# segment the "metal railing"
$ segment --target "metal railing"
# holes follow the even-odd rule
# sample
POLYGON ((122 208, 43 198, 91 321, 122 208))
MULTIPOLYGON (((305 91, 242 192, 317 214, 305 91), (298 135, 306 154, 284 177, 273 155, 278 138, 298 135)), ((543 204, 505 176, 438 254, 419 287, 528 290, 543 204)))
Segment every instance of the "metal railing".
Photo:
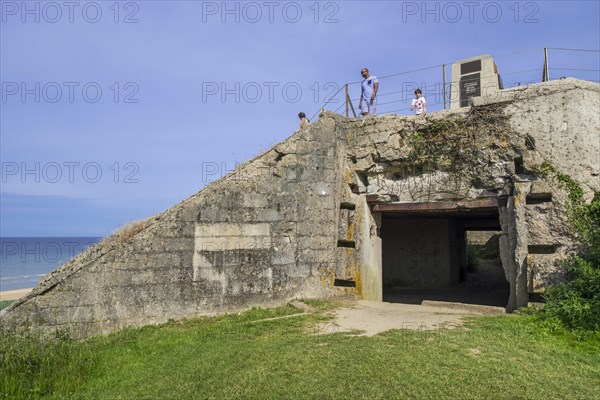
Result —
MULTIPOLYGON (((459 80, 447 81, 447 66, 452 63, 444 63, 436 65, 380 76, 378 80, 388 84, 389 91, 377 94, 378 104, 378 114, 389 114, 410 111, 410 106, 394 108, 404 103, 409 103, 416 88, 421 88, 425 98, 434 97, 433 101, 427 101, 428 110, 448 109, 451 95, 454 87, 454 93, 459 80), (421 77, 412 81, 404 81, 399 88, 397 84, 392 83, 395 78, 417 75, 421 77), (387 111, 381 112, 382 107, 387 111), (382 103, 381 98, 386 98, 382 103)), ((600 68, 583 68, 573 62, 573 58, 565 57, 559 55, 568 52, 576 52, 593 54, 592 66, 600 67, 600 50, 546 47, 526 50, 493 56, 494 61, 517 56, 526 64, 513 71, 500 71, 500 76, 505 78, 510 76, 513 82, 504 82, 504 88, 520 86, 562 78, 563 72, 569 72, 573 77, 594 82, 600 83, 600 68), (530 66, 543 53, 543 61, 539 68, 525 68, 530 66), (551 60, 556 60, 557 67, 552 67, 551 60), (595 79, 589 78, 592 72, 595 79)), ((328 98, 311 119, 330 106, 330 111, 338 112, 344 108, 345 117, 357 116, 354 106, 361 97, 352 97, 351 90, 356 85, 360 88, 361 81, 355 81, 339 85, 338 91, 328 98), (332 109, 333 104, 338 107, 332 109)))

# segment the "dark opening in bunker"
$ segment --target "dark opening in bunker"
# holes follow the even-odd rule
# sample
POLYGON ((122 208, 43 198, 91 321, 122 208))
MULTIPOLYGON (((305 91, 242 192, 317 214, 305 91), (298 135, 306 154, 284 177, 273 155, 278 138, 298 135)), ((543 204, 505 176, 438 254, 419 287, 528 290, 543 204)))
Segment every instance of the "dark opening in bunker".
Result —
POLYGON ((498 241, 501 230, 497 206, 492 202, 480 202, 463 207, 441 202, 437 203, 411 204, 388 204, 374 207, 373 211, 381 211, 382 269, 383 301, 419 304, 427 300, 507 307, 510 290, 500 261, 498 241))

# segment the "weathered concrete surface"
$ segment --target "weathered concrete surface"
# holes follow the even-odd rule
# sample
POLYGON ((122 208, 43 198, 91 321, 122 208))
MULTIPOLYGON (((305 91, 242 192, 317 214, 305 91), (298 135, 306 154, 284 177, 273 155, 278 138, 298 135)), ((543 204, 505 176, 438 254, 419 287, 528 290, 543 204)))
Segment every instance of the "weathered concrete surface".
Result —
POLYGON ((599 172, 600 162, 600 85, 588 82, 566 79, 502 91, 494 96, 473 99, 474 108, 435 113, 424 118, 416 117, 399 118, 390 115, 368 120, 363 125, 347 123, 351 132, 347 153, 347 169, 359 195, 374 193, 383 201, 415 203, 422 202, 459 201, 493 196, 506 199, 498 209, 501 226, 500 251, 507 279, 511 286, 511 296, 507 308, 511 310, 527 304, 528 292, 537 292, 564 277, 555 262, 576 251, 577 242, 568 219, 568 193, 551 174, 546 176, 540 172, 540 166, 547 161, 582 185, 587 201, 600 189, 599 172), (446 135, 452 129, 468 133, 471 126, 470 135, 446 135))
MULTIPOLYGON (((113 331, 123 327, 164 322, 171 319, 242 309, 254 305, 281 304, 295 297, 320 297, 354 292, 367 299, 382 300, 382 213, 372 211, 366 194, 378 194, 378 202, 457 202, 489 198, 498 199, 499 208, 495 213, 501 226, 500 251, 505 273, 512 290, 508 310, 527 304, 528 291, 540 290, 561 276, 553 262, 575 250, 577 242, 567 222, 567 192, 553 177, 540 174, 539 165, 546 160, 584 186, 588 200, 599 187, 600 85, 567 79, 506 91, 493 98, 473 99, 474 108, 431 114, 424 117, 380 116, 362 121, 324 112, 319 120, 175 206, 149 219, 135 234, 105 240, 49 274, 32 293, 3 310, 1 320, 4 326, 30 325, 47 330, 68 329, 78 338, 113 331), (334 287, 335 278, 348 284, 344 287, 334 287)), ((469 218, 469 210, 459 210, 452 218, 469 218)))
POLYGON ((570 176, 585 187, 588 195, 600 191, 600 166, 599 159, 600 137, 600 93, 599 84, 568 78, 562 80, 514 88, 502 91, 497 96, 474 99, 473 106, 479 106, 506 101, 507 106, 505 112, 513 129, 526 136, 532 151, 524 153, 526 166, 537 165, 542 159, 556 162, 562 172, 570 176))
POLYGON ((499 258, 499 240, 500 232, 492 231, 469 231, 467 240, 469 244, 474 246, 479 249, 483 258, 493 259, 494 258, 499 258))
POLYGON ((130 238, 105 241, 91 248, 47 276, 31 294, 11 305, 2 317, 2 324, 8 326, 25 323, 50 329, 70 329, 75 336, 81 337, 110 332, 128 326, 137 326, 197 315, 240 309, 255 305, 280 304, 294 297, 320 297, 329 295, 335 273, 336 229, 339 207, 336 201, 341 164, 335 118, 324 115, 321 120, 243 165, 227 176, 209 185, 198 193, 149 220, 142 231, 130 238))
POLYGON ((456 242, 455 229, 452 225, 456 222, 443 219, 431 219, 407 218, 383 220, 381 229, 384 249, 383 258, 384 287, 441 288, 458 284, 460 279, 460 270, 458 260, 458 246, 456 242), (393 249, 385 249, 387 245, 393 249))

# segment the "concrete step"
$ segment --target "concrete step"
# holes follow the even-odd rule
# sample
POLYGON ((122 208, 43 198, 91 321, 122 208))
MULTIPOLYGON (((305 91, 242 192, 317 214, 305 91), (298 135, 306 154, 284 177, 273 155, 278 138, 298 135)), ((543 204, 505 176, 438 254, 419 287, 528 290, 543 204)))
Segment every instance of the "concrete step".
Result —
POLYGON ((438 301, 428 300, 423 300, 421 305, 426 306, 459 310, 462 310, 480 314, 491 315, 501 314, 505 314, 506 312, 505 308, 501 307, 493 306, 482 305, 453 302, 438 301))

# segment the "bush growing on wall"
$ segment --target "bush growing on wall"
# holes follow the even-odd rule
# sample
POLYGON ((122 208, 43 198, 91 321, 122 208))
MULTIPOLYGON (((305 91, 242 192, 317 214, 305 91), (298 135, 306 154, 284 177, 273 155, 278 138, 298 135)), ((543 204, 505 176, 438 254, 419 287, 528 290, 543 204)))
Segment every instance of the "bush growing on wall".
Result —
POLYGON ((569 329, 579 330, 600 331, 600 193, 596 193, 591 203, 585 204, 583 200, 583 192, 580 186, 568 176, 559 172, 551 164, 545 163, 542 167, 545 173, 552 173, 562 186, 568 190, 570 199, 569 212, 572 223, 578 234, 581 245, 579 254, 566 259, 563 263, 568 281, 547 290, 546 295, 547 302, 542 314, 545 319, 559 321, 569 329))

